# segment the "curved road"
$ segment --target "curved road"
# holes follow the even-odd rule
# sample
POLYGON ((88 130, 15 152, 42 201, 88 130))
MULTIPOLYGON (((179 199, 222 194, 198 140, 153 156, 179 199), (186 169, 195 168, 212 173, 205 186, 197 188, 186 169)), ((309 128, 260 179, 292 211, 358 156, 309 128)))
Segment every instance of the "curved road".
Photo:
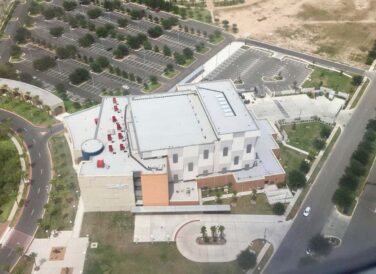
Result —
POLYGON ((50 158, 48 148, 48 138, 53 135, 63 130, 63 124, 58 124, 54 125, 51 130, 34 126, 27 121, 18 116, 0 109, 0 121, 6 119, 10 119, 10 124, 11 128, 19 133, 23 138, 25 143, 28 147, 31 162, 31 186, 27 197, 28 203, 24 206, 23 211, 16 225, 9 236, 6 242, 0 249, 0 265, 4 266, 13 266, 20 256, 15 251, 18 246, 27 247, 32 240, 37 228, 37 222, 42 216, 45 204, 48 198, 49 183, 51 176, 51 169, 50 158))

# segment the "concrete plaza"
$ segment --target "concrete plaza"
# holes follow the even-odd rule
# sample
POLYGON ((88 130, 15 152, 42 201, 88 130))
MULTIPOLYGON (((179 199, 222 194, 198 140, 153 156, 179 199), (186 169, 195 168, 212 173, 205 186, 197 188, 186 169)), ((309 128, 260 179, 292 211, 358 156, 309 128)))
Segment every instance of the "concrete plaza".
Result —
POLYGON ((166 241, 176 241, 177 247, 183 256, 192 261, 199 262, 226 262, 235 260, 237 255, 249 245, 253 240, 263 238, 269 241, 276 250, 290 226, 291 222, 284 221, 284 216, 264 215, 240 215, 230 214, 226 215, 210 214, 198 214, 196 215, 137 215, 135 219, 135 227, 134 242, 141 242, 166 241), (208 235, 210 235, 210 227, 214 225, 217 226, 222 225, 226 228, 224 232, 226 241, 225 245, 201 245, 196 242, 196 238, 201 237, 200 231, 202 226, 207 226, 208 235))

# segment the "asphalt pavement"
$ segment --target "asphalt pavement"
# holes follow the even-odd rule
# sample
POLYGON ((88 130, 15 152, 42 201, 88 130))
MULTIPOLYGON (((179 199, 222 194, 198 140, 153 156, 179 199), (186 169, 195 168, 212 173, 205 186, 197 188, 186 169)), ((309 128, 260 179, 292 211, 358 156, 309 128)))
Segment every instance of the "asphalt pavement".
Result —
POLYGON ((333 194, 338 186, 338 182, 350 160, 351 155, 358 145, 363 136, 368 120, 376 117, 376 91, 375 72, 368 73, 367 73, 372 80, 367 91, 359 103, 347 125, 345 125, 343 131, 328 158, 324 166, 315 181, 302 206, 295 219, 293 224, 269 264, 264 273, 283 273, 298 267, 299 261, 304 256, 309 240, 315 235, 321 232, 331 212, 333 205, 331 201, 333 194), (308 217, 303 217, 302 212, 309 205, 312 210, 308 217))
POLYGON ((42 216, 44 210, 44 206, 48 198, 48 193, 50 186, 51 171, 50 158, 48 150, 48 138, 53 135, 63 130, 63 124, 55 124, 51 129, 36 127, 18 116, 0 109, 0 121, 6 119, 10 119, 10 124, 11 128, 19 133, 23 138, 29 150, 31 167, 31 185, 23 211, 16 225, 12 231, 6 243, 0 249, 0 265, 8 265, 12 266, 20 256, 16 252, 17 245, 25 248, 30 242, 37 228, 37 222, 42 216))

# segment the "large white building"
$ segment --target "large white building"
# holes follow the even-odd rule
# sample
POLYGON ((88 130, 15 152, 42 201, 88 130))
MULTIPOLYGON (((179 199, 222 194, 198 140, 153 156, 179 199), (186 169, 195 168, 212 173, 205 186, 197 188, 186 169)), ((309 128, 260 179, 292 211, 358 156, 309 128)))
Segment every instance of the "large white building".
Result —
POLYGON ((120 97, 105 97, 99 106, 68 116, 65 120, 68 138, 75 160, 78 165, 78 178, 86 211, 129 210, 136 205, 147 206, 199 205, 199 188, 221 186, 231 184, 236 191, 245 191, 272 183, 280 183, 284 181, 285 173, 278 160, 278 146, 273 138, 274 130, 266 120, 257 120, 246 108, 230 79, 221 81, 205 82, 178 86, 176 92, 160 94, 120 97))

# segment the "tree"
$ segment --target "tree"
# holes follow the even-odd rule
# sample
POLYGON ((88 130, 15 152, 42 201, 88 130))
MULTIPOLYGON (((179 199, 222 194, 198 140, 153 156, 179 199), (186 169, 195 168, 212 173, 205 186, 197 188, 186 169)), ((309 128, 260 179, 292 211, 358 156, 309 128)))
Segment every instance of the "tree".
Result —
POLYGON ((179 21, 178 22, 178 18, 174 17, 169 17, 167 18, 163 18, 161 22, 163 29, 168 30, 170 30, 172 27, 177 25, 179 21))
POLYGON ((150 42, 147 40, 143 42, 143 46, 145 50, 152 50, 152 46, 150 42))
POLYGON ((55 49, 56 56, 60 59, 62 59, 73 58, 77 53, 77 48, 73 45, 68 45, 64 47, 59 47, 55 49))
POLYGON ((353 191, 358 187, 359 183, 359 178, 353 174, 348 172, 347 172, 340 178, 339 183, 339 185, 343 187, 345 187, 353 191))
POLYGON ((300 164, 300 172, 301 170, 304 174, 308 173, 308 172, 310 168, 310 166, 308 162, 304 159, 303 159, 300 164))
POLYGON ((61 82, 55 85, 55 89, 57 94, 61 99, 65 101, 65 100, 69 99, 67 97, 67 92, 65 87, 63 83, 61 82))
POLYGON ((291 189, 296 189, 301 188, 305 185, 306 181, 305 175, 300 171, 298 170, 293 170, 288 173, 288 184, 291 189))
POLYGON ((49 56, 44 56, 40 58, 33 61, 33 65, 34 69, 41 71, 45 71, 51 68, 56 66, 56 60, 53 58, 49 56))
POLYGON ((152 28, 150 28, 148 29, 148 33, 150 37, 155 38, 156 38, 162 35, 163 34, 163 30, 160 26, 156 26, 152 28))
POLYGON ((158 82, 157 77, 152 75, 151 77, 150 75, 150 82, 153 84, 157 84, 158 82))
POLYGON ((30 261, 31 259, 32 261, 34 266, 34 270, 38 271, 39 269, 39 268, 36 263, 37 253, 33 252, 29 254, 30 261))
POLYGON ((279 202, 275 204, 274 203, 272 210, 273 208, 273 213, 277 215, 283 215, 285 212, 285 208, 284 204, 283 204, 279 202))
POLYGON ((96 28, 96 34, 98 38, 104 38, 108 36, 109 32, 104 26, 100 26, 96 28))
POLYGON ((221 224, 218 228, 218 230, 220 234, 221 235, 219 235, 221 239, 224 239, 224 235, 225 227, 222 225, 221 224))
POLYGON ((49 33, 54 37, 58 37, 62 36, 63 32, 64 32, 64 28, 59 26, 55 27, 50 28, 49 33))
POLYGON ((123 44, 119 44, 115 50, 113 52, 114 57, 117 59, 121 59, 128 55, 129 54, 129 50, 127 46, 123 44))
POLYGON ((327 126, 325 126, 321 128, 320 134, 321 138, 326 139, 330 136, 331 132, 331 128, 327 126))
POLYGON ((243 250, 237 257, 237 261, 241 269, 246 270, 248 270, 256 265, 256 255, 247 248, 248 249, 243 250))
POLYGON ((362 83, 363 79, 363 76, 359 75, 355 75, 354 77, 353 75, 352 81, 352 85, 357 86, 358 86, 362 83))
POLYGON ((354 196, 352 192, 352 191, 347 188, 343 187, 339 187, 335 192, 332 198, 333 203, 337 205, 338 207, 343 208, 346 213, 347 210, 352 204, 354 200, 354 196))
POLYGON ((319 138, 316 138, 313 143, 314 147, 319 151, 325 148, 325 141, 319 138))
POLYGON ((185 56, 179 53, 175 52, 174 55, 175 60, 177 64, 182 65, 184 65, 186 63, 186 59, 185 56))
POLYGON ((350 165, 346 171, 346 173, 351 173, 357 176, 364 176, 367 171, 366 167, 360 162, 359 161, 355 159, 351 159, 350 164, 350 165))
POLYGON ((101 66, 96 62, 91 62, 90 65, 91 70, 96 73, 101 73, 103 70, 101 66))
POLYGON ((107 58, 103 56, 98 56, 100 57, 97 57, 96 61, 100 66, 102 68, 106 68, 108 67, 110 63, 108 59, 107 58))
POLYGON ((16 71, 12 65, 10 64, 0 64, 0 77, 10 79, 17 79, 18 76, 16 71))
POLYGON ((73 0, 65 0, 63 3, 62 7, 63 5, 63 7, 66 11, 70 11, 74 10, 77 6, 77 2, 73 0))
POLYGON ((125 18, 119 18, 117 21, 119 27, 124 28, 128 25, 128 20, 125 18))
POLYGON ((21 47, 20 47, 17 45, 12 45, 11 48, 10 54, 12 58, 17 58, 15 59, 21 58, 19 57, 23 54, 22 53, 21 47))
POLYGON ((204 240, 207 236, 207 231, 206 226, 202 226, 200 231, 201 231, 202 237, 204 240))
POLYGON ((96 8, 89 9, 87 12, 88 17, 91 19, 95 19, 101 16, 102 15, 102 11, 101 9, 96 7, 96 8))
POLYGON ((163 50, 163 54, 166 56, 171 56, 171 51, 169 47, 165 45, 164 44, 163 50))
POLYGON ((79 38, 78 42, 80 46, 85 48, 90 46, 94 43, 95 39, 94 38, 91 34, 88 33, 83 36, 84 37, 79 38))
POLYGON ((130 17, 131 15, 132 20, 138 20, 142 19, 145 15, 145 11, 143 10, 139 10, 133 9, 135 10, 131 10, 129 13, 130 17))
POLYGON ((217 235, 217 227, 214 225, 210 227, 211 233, 211 234, 213 241, 216 241, 217 235))
POLYGON ((229 21, 227 20, 223 20, 222 23, 225 30, 228 30, 229 25, 229 21))
POLYGON ((154 51, 158 53, 160 50, 158 46, 156 44, 153 49, 154 51))
POLYGON ((318 234, 311 239, 309 243, 309 248, 316 254, 320 256, 325 256, 329 255, 332 250, 332 246, 327 238, 320 234, 318 234))
POLYGON ((90 72, 83 68, 77 68, 76 70, 69 75, 69 79, 72 84, 77 85, 78 85, 90 79, 91 78, 89 73, 90 72))
POLYGON ((191 59, 193 58, 193 54, 194 54, 192 50, 189 48, 187 47, 183 49, 183 54, 186 59, 191 59))
POLYGON ((16 42, 22 44, 27 42, 27 41, 31 36, 31 35, 30 31, 23 27, 19 27, 21 28, 18 28, 15 34, 14 39, 16 42))

